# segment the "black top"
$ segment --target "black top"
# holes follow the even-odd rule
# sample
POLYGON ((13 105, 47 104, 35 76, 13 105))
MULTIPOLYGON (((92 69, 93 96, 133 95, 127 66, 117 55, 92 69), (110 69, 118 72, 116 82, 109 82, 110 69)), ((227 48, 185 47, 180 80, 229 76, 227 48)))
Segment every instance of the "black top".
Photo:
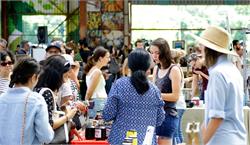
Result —
MULTIPOLYGON (((155 83, 157 87, 158 87, 162 94, 163 93, 172 93, 172 82, 170 78, 169 77, 169 73, 170 75, 171 69, 176 65, 171 65, 167 73, 164 77, 160 78, 158 77, 159 67, 157 68, 156 79, 155 83)), ((163 101, 165 102, 165 104, 164 108, 176 108, 176 102, 163 101)))
MULTIPOLYGON (((52 127, 53 127, 53 120, 52 115, 54 108, 54 100, 52 92, 50 90, 46 90, 42 93, 44 94, 41 94, 44 98, 46 102, 48 110, 49 118, 49 122, 52 127)), ((35 88, 34 90, 38 93, 40 92, 42 88, 35 88)), ((59 110, 59 108, 57 105, 57 110, 59 110)))

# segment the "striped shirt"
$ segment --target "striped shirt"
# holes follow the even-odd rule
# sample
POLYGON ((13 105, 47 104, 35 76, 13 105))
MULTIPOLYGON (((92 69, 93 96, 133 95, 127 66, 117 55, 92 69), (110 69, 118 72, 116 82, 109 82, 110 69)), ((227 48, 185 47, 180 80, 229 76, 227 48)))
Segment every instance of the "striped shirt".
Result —
POLYGON ((9 89, 9 86, 10 80, 9 80, 5 78, 0 77, 0 94, 4 93, 5 92, 9 89))

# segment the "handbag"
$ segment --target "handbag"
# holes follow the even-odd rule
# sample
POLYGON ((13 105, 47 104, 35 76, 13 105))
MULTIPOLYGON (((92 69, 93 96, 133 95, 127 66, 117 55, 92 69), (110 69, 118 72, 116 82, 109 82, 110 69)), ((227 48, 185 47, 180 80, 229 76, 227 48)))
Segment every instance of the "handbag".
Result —
MULTIPOLYGON (((54 136, 53 140, 48 144, 54 144, 69 143, 69 135, 71 128, 71 122, 69 121, 67 122, 66 122, 58 128, 56 129, 54 129, 54 136)), ((39 95, 40 93, 41 95, 47 90, 51 91, 51 92, 53 95, 53 97, 54 107, 52 115, 53 119, 59 118, 60 116, 64 116, 65 114, 66 113, 62 111, 58 111, 56 106, 55 95, 54 97, 53 91, 48 88, 43 88, 39 91, 39 95)))
POLYGON ((115 74, 119 73, 120 71, 120 67, 118 63, 116 62, 115 58, 112 57, 110 61, 109 70, 110 73, 115 74))
POLYGON ((86 123, 86 119, 82 113, 78 111, 77 111, 73 118, 72 119, 72 120, 75 124, 76 129, 78 130, 82 128, 86 123))
POLYGON ((26 121, 26 110, 27 106, 28 98, 31 92, 29 92, 27 96, 26 95, 24 105, 23 118, 21 132, 21 143, 19 144, 24 145, 24 132, 26 121))
MULTIPOLYGON (((55 133, 53 140, 49 143, 52 144, 68 143, 69 143, 69 133, 71 129, 71 123, 72 122, 68 121, 58 128, 54 130, 54 135, 55 133)), ((57 111, 52 113, 59 113, 57 114, 62 115, 66 114, 62 111, 57 111)))

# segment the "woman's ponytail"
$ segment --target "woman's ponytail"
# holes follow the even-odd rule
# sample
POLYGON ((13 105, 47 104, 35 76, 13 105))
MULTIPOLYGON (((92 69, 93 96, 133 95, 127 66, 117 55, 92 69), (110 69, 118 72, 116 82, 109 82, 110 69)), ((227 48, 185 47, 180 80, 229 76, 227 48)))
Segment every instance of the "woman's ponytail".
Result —
POLYGON ((149 88, 149 84, 147 79, 146 72, 142 70, 138 70, 134 72, 133 71, 131 78, 131 82, 132 84, 135 88, 137 92, 137 93, 142 94, 144 94, 149 88))

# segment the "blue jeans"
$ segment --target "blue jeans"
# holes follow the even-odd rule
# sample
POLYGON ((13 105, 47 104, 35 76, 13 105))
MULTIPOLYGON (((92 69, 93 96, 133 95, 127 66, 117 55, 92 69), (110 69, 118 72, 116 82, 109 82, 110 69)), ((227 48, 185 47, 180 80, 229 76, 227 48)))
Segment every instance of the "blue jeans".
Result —
POLYGON ((101 111, 102 112, 104 108, 106 101, 106 99, 100 98, 94 98, 93 101, 94 101, 94 105, 93 109, 89 109, 89 118, 95 118, 97 111, 101 111))
POLYGON ((185 111, 185 109, 177 109, 178 115, 178 122, 177 129, 174 134, 173 141, 173 145, 176 144, 178 144, 183 143, 183 139, 182 128, 182 118, 185 111))

